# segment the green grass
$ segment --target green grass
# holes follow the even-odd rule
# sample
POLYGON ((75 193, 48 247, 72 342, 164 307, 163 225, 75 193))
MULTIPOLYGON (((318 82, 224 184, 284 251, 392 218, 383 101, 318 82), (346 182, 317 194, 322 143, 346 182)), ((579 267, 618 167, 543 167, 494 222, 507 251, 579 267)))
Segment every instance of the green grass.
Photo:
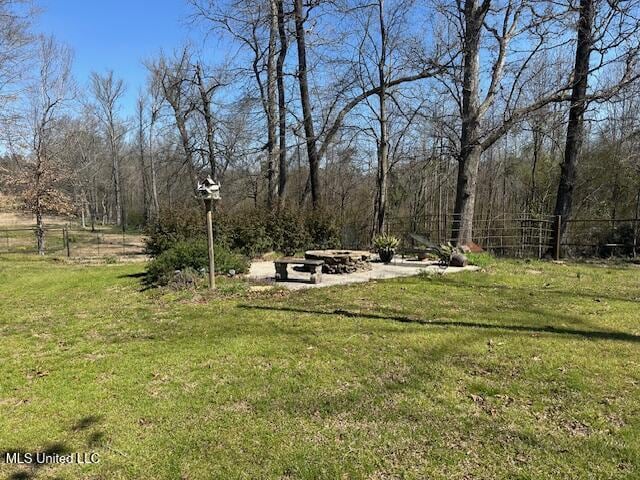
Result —
POLYGON ((224 295, 210 298, 206 292, 141 291, 138 275, 144 265, 75 266, 29 257, 0 260, 0 447, 2 451, 98 452, 101 462, 96 465, 47 465, 33 469, 0 464, 0 475, 16 478, 167 479, 372 478, 442 479, 639 478, 640 472, 640 271, 637 267, 486 261, 484 272, 419 277, 292 293, 249 293, 235 282, 221 282, 224 295))

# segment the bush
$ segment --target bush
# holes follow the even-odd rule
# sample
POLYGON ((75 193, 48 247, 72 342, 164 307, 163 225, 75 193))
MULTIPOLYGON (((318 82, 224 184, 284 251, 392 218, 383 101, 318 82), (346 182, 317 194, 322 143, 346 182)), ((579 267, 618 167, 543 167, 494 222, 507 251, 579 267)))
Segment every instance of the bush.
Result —
POLYGON ((298 215, 290 211, 283 211, 278 213, 274 213, 270 215, 268 223, 268 233, 272 240, 273 248, 284 253, 286 255, 293 255, 297 252, 305 249, 310 242, 310 236, 306 229, 303 219, 298 215))
POLYGON ((612 231, 608 231, 606 234, 601 236, 598 247, 599 256, 606 257, 617 255, 631 256, 633 254, 634 236, 634 226, 630 223, 625 223, 616 226, 612 231), (622 245, 618 247, 608 246, 612 244, 615 245, 622 245))
MULTIPOLYGON (((215 266, 216 272, 226 274, 233 270, 237 273, 235 274, 248 273, 251 263, 250 258, 238 253, 234 252, 223 246, 219 245, 214 246, 215 266)), ((208 255, 207 257, 207 266, 208 264, 208 255)), ((205 269, 209 269, 206 266, 205 269)))
POLYGON ((255 209, 218 217, 218 226, 227 240, 227 245, 233 250, 238 250, 248 256, 253 257, 261 255, 271 250, 280 251, 287 255, 292 255, 299 251, 309 248, 315 249, 336 248, 340 246, 340 232, 335 222, 331 216, 320 213, 313 213, 305 217, 303 214, 290 210, 276 212, 255 209))
POLYGON ((176 243, 196 238, 205 238, 206 234, 205 227, 203 221, 202 214, 192 210, 188 210, 179 214, 171 214, 165 215, 160 218, 153 224, 148 226, 145 239, 145 252, 152 257, 157 257, 163 252, 173 247, 176 243))
POLYGON ((268 233, 265 219, 255 214, 250 216, 240 215, 236 217, 236 222, 231 229, 229 241, 232 249, 237 250, 252 258, 270 251, 273 247, 273 242, 268 233))
MULTIPOLYGON (((317 249, 338 248, 340 244, 340 231, 332 216, 322 213, 312 213, 306 216, 292 210, 284 210, 279 212, 251 209, 229 214, 218 212, 214 214, 214 235, 216 246, 222 246, 231 251, 237 251, 251 258, 259 256, 272 250, 281 251, 287 256, 306 249, 317 249)), ((147 229, 145 252, 154 259, 173 247, 178 243, 193 240, 206 241, 206 233, 203 213, 197 210, 189 210, 174 214, 166 214, 147 229)))
MULTIPOLYGON (((146 279, 148 283, 164 285, 172 282, 178 271, 192 270, 198 272, 205 272, 208 267, 208 248, 206 239, 195 239, 191 240, 178 241, 171 247, 160 254, 147 265, 146 279)), ((244 273, 248 271, 250 263, 244 256, 231 252, 223 246, 216 245, 214 249, 216 272, 225 273, 232 269, 237 273, 244 273)))
POLYGON ((310 237, 311 244, 308 246, 312 249, 328 249, 339 248, 341 244, 341 235, 336 221, 331 215, 321 212, 313 212, 306 219, 305 225, 310 237))
POLYGON ((200 282, 202 275, 197 271, 192 268, 188 267, 182 270, 174 272, 174 274, 170 276, 167 285, 172 288, 176 290, 180 290, 188 288, 196 288, 200 282))

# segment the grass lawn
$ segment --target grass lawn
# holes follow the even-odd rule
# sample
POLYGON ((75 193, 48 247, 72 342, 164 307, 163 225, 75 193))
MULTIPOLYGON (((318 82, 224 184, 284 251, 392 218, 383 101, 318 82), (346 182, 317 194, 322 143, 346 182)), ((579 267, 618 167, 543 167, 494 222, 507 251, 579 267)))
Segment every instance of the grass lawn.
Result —
POLYGON ((291 293, 243 293, 237 284, 223 282, 223 298, 207 298, 207 292, 141 291, 139 277, 143 264, 76 266, 28 257, 0 259, 0 451, 5 452, 98 452, 100 464, 45 465, 34 468, 0 463, 0 476, 13 478, 170 479, 319 479, 369 479, 640 478, 640 268, 634 267, 491 261, 484 272, 418 277, 291 293))

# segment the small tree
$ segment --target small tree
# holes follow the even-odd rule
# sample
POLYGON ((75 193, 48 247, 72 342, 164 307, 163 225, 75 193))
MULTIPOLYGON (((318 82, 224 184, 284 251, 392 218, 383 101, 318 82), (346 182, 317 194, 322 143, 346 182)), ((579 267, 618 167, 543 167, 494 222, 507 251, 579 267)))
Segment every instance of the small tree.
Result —
POLYGON ((28 89, 29 101, 23 124, 25 133, 22 138, 26 153, 22 165, 12 182, 21 187, 23 199, 26 205, 35 215, 38 253, 43 256, 45 252, 45 214, 66 214, 72 211, 72 202, 62 188, 63 181, 67 178, 62 156, 66 142, 64 112, 74 95, 74 84, 71 74, 72 56, 70 50, 60 45, 51 37, 42 37, 38 39, 36 59, 38 66, 36 76, 28 89))
POLYGON ((120 162, 123 138, 127 130, 118 119, 118 112, 119 104, 126 90, 123 80, 115 78, 113 71, 109 71, 104 76, 95 72, 91 74, 91 83, 95 100, 95 114, 104 127, 112 164, 112 179, 116 213, 116 225, 126 224, 124 213, 120 162))

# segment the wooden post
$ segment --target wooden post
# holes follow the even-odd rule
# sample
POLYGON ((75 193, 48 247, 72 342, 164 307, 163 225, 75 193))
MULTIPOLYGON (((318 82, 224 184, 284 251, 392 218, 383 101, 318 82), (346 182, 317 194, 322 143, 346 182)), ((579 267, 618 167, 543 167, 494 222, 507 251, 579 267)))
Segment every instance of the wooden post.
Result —
POLYGON ((633 254, 633 258, 635 259, 637 255, 638 226, 638 222, 640 214, 640 189, 637 194, 636 203, 634 223, 634 231, 633 254))
POLYGON ((553 256, 555 260, 559 260, 561 257, 561 234, 562 216, 560 215, 555 216, 554 231, 554 239, 553 252, 553 256))
POLYGON ((209 289, 214 291, 215 287, 215 276, 214 247, 213 238, 212 215, 213 217, 212 208, 213 199, 205 199, 206 209, 206 218, 207 224, 208 242, 209 264, 209 289))
POLYGON ((633 240, 633 248, 632 255, 634 259, 637 257, 637 253, 638 227, 638 219, 637 216, 634 220, 634 224, 633 233, 634 231, 633 240))
POLYGON ((69 238, 68 229, 65 227, 63 230, 63 243, 65 244, 67 255, 67 257, 70 257, 70 242, 69 238))

